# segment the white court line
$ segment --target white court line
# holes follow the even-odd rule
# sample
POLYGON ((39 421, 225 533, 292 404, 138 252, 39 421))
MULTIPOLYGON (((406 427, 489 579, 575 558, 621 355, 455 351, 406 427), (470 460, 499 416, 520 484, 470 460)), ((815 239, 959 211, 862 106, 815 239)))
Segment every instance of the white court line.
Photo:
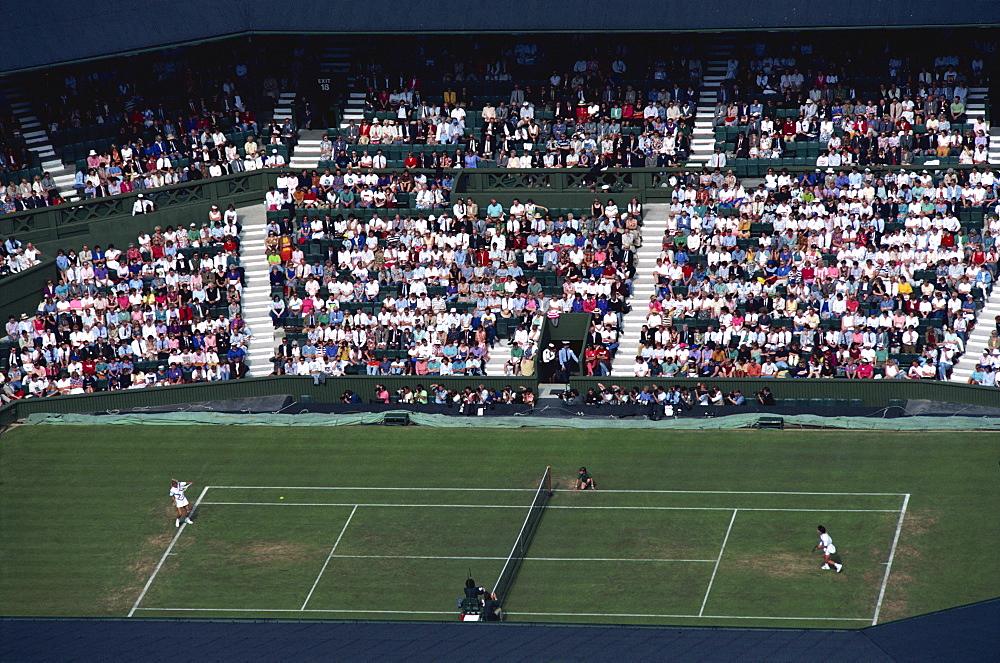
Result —
MULTIPOLYGON (((868 617, 858 618, 828 617, 798 617, 703 615, 621 613, 568 613, 546 612, 508 612, 509 615, 532 616, 602 617, 670 618, 675 619, 721 619, 744 620, 782 620, 805 621, 868 621, 868 617)), ((456 611, 418 611, 394 610, 312 609, 303 610, 289 609, 216 608, 158 608, 146 607, 138 610, 153 611, 184 612, 238 612, 261 613, 296 613, 300 612, 313 613, 354 614, 407 614, 430 615, 455 615, 456 611)))
POLYGON ((908 505, 910 494, 906 494, 904 498, 891 547, 889 558, 881 585, 873 618, 871 624, 873 626, 877 624, 893 562, 897 546, 908 505))
MULTIPOLYGON (((672 559, 650 558, 565 558, 543 557, 525 557, 523 561, 551 561, 574 562, 655 562, 690 563, 715 563, 716 559, 672 559)), ((398 555, 397 555, 333 555, 334 558, 357 559, 413 559, 446 560, 496 561, 509 559, 505 557, 451 556, 398 555)))
POLYGON ((305 610, 306 606, 312 595, 336 550, 359 505, 355 505, 351 513, 345 523, 331 551, 314 583, 307 596, 302 606, 301 610, 305 610))
MULTIPOLYGON (((303 486, 210 486, 211 488, 228 489, 281 490, 350 490, 373 491, 463 491, 500 492, 537 492, 537 489, 497 488, 435 487, 339 487, 303 486)), ((635 490, 602 489, 594 493, 668 493, 679 494, 744 494, 767 495, 806 495, 829 496, 894 496, 903 497, 906 493, 859 492, 798 492, 776 491, 733 491, 711 490, 635 490)), ((580 492, 570 489, 556 489, 552 492, 580 492)))
MULTIPOLYGON (((132 617, 151 586, 155 578, 159 572, 180 536, 188 524, 184 521, 181 525, 154 570, 127 616, 132 617)), ((197 511, 198 507, 210 486, 205 486, 199 496, 191 510, 191 516, 197 511)))
POLYGON ((718 556, 716 560, 714 569, 699 612, 699 616, 703 616, 705 606, 717 573, 731 530, 739 509, 734 509, 733 513, 718 556))
MULTIPOLYGON (((493 509, 524 509, 523 505, 485 505, 463 504, 375 503, 354 504, 350 503, 305 503, 283 502, 205 502, 206 505, 245 506, 269 506, 346 507, 353 506, 374 507, 413 508, 460 508, 493 509)), ((677 507, 655 506, 592 506, 588 505, 568 506, 552 506, 547 505, 545 509, 569 510, 576 509, 621 510, 666 510, 689 511, 731 511, 734 507, 677 507)), ((870 512, 898 513, 898 509, 837 509, 815 508, 811 509, 791 508, 770 508, 738 507, 742 511, 763 511, 823 513, 870 512)))

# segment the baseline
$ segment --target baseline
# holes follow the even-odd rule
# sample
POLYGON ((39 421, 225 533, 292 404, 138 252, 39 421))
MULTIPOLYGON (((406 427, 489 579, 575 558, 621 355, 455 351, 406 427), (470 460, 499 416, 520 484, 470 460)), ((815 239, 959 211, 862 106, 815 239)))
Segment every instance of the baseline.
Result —
MULTIPOLYGON (((869 621, 868 617, 853 618, 839 617, 797 617, 706 615, 623 613, 518 612, 509 612, 510 615, 533 616, 598 617, 626 617, 649 618, 693 619, 771 620, 802 621, 869 621)), ((308 609, 304 610, 233 608, 138 608, 145 611, 184 612, 234 612, 265 613, 297 612, 314 613, 351 614, 403 614, 426 615, 455 615, 455 611, 421 611, 387 610, 337 609, 308 609)))

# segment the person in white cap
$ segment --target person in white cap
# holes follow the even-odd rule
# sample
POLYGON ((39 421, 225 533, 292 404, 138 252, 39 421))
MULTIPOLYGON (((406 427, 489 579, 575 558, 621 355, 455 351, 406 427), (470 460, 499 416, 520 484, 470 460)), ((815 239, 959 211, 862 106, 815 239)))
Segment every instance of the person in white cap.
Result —
POLYGON ((268 160, 267 166, 273 168, 280 168, 285 166, 285 160, 283 156, 279 153, 277 149, 272 149, 271 154, 268 160))
POLYGON ((146 214, 155 211, 155 207, 152 201, 140 193, 137 196, 132 208, 132 216, 135 216, 139 214, 146 214))

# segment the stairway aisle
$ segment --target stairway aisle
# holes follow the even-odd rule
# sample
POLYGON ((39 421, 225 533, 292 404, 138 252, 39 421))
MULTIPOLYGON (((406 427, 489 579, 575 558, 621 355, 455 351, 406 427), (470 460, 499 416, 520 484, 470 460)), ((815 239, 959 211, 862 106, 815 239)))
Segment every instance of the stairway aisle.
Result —
POLYGON ((341 129, 347 128, 350 122, 354 121, 356 125, 360 125, 364 119, 365 101, 366 92, 363 88, 363 79, 354 78, 348 84, 347 101, 344 109, 340 125, 341 129))
POLYGON ((273 111, 273 120, 280 126, 284 123, 286 119, 291 120, 294 126, 295 120, 294 106, 296 99, 296 93, 293 91, 284 91, 279 93, 278 99, 273 111))
POLYGON ((320 146, 321 140, 326 131, 324 130, 307 130, 303 129, 298 132, 298 141, 290 157, 289 164, 289 168, 296 170, 306 169, 311 171, 317 168, 319 163, 321 150, 320 146))
MULTIPOLYGON (((969 86, 966 102, 967 123, 977 119, 985 119, 986 113, 986 105, 989 92, 988 85, 969 86)), ((989 139, 988 163, 992 165, 1000 165, 1000 128, 993 127, 988 131, 989 139)))
POLYGON ((989 91, 988 86, 972 86, 968 88, 968 94, 966 100, 966 106, 967 122, 972 122, 974 119, 985 118, 986 112, 986 102, 989 91))
POLYGON ((273 367, 270 360, 274 353, 275 339, 273 325, 269 315, 270 295, 269 268, 266 259, 265 249, 266 223, 266 212, 263 203, 237 209, 242 225, 240 255, 246 281, 243 292, 243 316, 253 336, 247 349, 247 362, 250 377, 257 377, 269 375, 273 367))
POLYGON ((951 381, 966 384, 988 343, 992 331, 995 329, 995 318, 1000 315, 1000 287, 994 287, 991 296, 984 302, 984 307, 979 311, 975 326, 970 331, 966 344, 965 352, 953 368, 951 381))
POLYGON ((490 352, 490 356, 489 360, 484 367, 485 372, 488 377, 500 377, 504 376, 504 370, 506 362, 510 359, 511 346, 509 344, 511 339, 498 338, 497 344, 490 352))
POLYGON ((709 59, 705 62, 705 69, 696 110, 694 130, 691 137, 691 153, 688 166, 700 166, 707 163, 714 151, 715 143, 715 114, 718 101, 718 90, 725 77, 729 59, 733 51, 733 36, 723 35, 716 38, 708 50, 709 59))
POLYGON ((34 113, 25 88, 17 79, 7 79, 3 94, 21 125, 21 131, 28 149, 39 156, 41 168, 52 176, 58 188, 59 194, 68 202, 73 202, 79 199, 73 186, 75 182, 75 168, 66 167, 57 155, 52 145, 46 129, 34 113))
POLYGON ((633 376, 634 357, 638 354, 640 332, 648 312, 649 297, 656 293, 656 284, 652 271, 662 250, 662 240, 670 205, 663 203, 645 205, 645 216, 641 234, 643 244, 637 251, 636 275, 633 280, 633 296, 628 300, 633 310, 624 317, 623 330, 619 339, 619 347, 612 366, 612 376, 633 376))

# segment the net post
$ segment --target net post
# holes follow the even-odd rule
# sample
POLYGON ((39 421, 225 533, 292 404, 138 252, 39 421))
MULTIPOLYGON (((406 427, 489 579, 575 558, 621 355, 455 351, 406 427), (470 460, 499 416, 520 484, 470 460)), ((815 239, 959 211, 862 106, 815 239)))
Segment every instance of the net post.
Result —
POLYGON ((546 489, 550 497, 553 494, 552 487, 551 466, 547 466, 545 474, 546 478, 546 489))

